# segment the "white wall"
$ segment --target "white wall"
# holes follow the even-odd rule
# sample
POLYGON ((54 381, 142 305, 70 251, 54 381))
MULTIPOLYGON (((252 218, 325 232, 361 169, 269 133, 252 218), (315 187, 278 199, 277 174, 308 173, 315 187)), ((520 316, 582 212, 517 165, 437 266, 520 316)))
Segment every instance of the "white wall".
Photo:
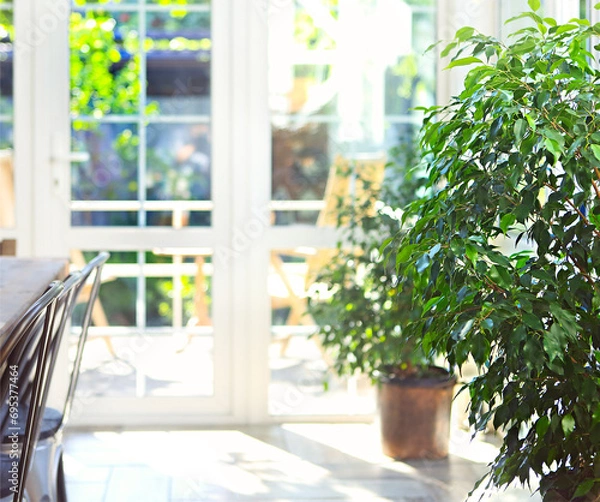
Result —
MULTIPOLYGON (((439 16, 438 24, 439 38, 442 42, 437 49, 441 51, 454 36, 457 30, 465 26, 470 26, 487 35, 495 36, 501 39, 506 40, 508 34, 528 23, 527 19, 513 21, 507 25, 505 21, 527 10, 528 6, 526 0, 438 0, 439 16)), ((440 104, 447 102, 451 96, 459 93, 462 89, 463 80, 468 68, 456 68, 451 71, 443 70, 450 58, 446 58, 440 65, 438 72, 438 100, 440 104)), ((579 0, 542 0, 544 15, 555 18, 559 22, 566 22, 575 17, 579 17, 579 0)), ((600 11, 594 11, 592 15, 592 22, 600 21, 600 11)))
MULTIPOLYGON (((498 19, 499 3, 506 0, 438 0, 439 13, 438 22, 438 37, 442 42, 438 47, 439 52, 445 47, 446 43, 453 39, 457 30, 466 26, 470 26, 485 34, 497 36, 499 24, 498 19)), ((462 82, 468 69, 457 68, 450 71, 443 69, 450 60, 446 59, 441 61, 438 72, 438 102, 442 104, 448 101, 451 96, 459 93, 462 89, 462 82)))

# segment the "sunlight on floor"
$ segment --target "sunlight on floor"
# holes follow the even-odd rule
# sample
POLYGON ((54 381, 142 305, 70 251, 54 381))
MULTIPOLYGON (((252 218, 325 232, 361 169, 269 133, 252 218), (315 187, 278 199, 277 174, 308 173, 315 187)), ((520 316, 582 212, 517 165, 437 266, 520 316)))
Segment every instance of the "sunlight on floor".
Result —
MULTIPOLYGON (((67 434, 65 464, 70 499, 75 501, 100 502, 140 501, 151 502, 252 500, 257 501, 333 501, 462 502, 474 483, 485 471, 493 446, 479 442, 471 447, 466 448, 467 435, 454 438, 450 458, 439 461, 394 461, 380 453, 378 424, 285 424, 280 425, 192 431, 75 432, 67 434)), ((513 490, 491 500, 535 502, 539 500, 522 490, 513 490)))

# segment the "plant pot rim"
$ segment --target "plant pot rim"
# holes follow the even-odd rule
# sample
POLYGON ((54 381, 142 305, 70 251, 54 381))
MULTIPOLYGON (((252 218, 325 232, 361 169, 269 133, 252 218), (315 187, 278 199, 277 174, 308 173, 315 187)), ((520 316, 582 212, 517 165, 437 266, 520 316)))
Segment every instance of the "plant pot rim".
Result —
POLYGON ((447 369, 436 366, 429 366, 427 376, 411 375, 405 376, 399 375, 390 371, 383 372, 378 378, 380 383, 385 384, 412 387, 425 387, 434 388, 454 386, 457 381, 456 376, 451 374, 447 369))

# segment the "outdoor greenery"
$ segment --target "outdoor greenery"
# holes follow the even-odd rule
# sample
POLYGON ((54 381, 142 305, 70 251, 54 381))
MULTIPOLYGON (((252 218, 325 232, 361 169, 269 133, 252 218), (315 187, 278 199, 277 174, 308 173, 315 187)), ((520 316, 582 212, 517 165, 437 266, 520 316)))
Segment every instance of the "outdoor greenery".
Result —
MULTIPOLYGON (((71 108, 74 149, 91 153, 90 163, 73 165, 73 195, 75 199, 132 200, 138 197, 138 166, 139 134, 136 117, 140 114, 140 52, 142 44, 137 27, 137 18, 127 13, 116 13, 96 10, 87 12, 73 11, 70 21, 70 44, 71 108), (104 124, 101 119, 112 114, 132 116, 131 124, 104 124)), ((101 293, 101 300, 111 325, 135 326, 136 322, 136 281, 128 278, 117 278, 104 284, 101 293)), ((173 314, 172 302, 173 280, 166 278, 148 278, 146 285, 146 325, 159 326, 172 322, 173 314)), ((129 213, 113 213, 109 215, 98 213, 94 224, 136 225, 136 218, 129 213)), ((184 321, 193 316, 193 279, 183 277, 184 321)), ((194 40, 183 41, 179 37, 174 45, 180 50, 206 49, 206 42, 194 40)), ((157 38, 144 44, 145 50, 162 49, 169 45, 167 38, 157 38)), ((152 151, 148 151, 149 160, 164 173, 169 172, 170 166, 158 163, 158 156, 152 151)), ((157 101, 149 101, 142 112, 147 116, 160 113, 157 101)), ((155 262, 161 259, 146 252, 146 262, 155 262)), ((178 11, 165 14, 181 19, 186 14, 178 11)), ((159 13, 157 24, 166 25, 164 13, 159 13)), ((115 258, 125 259, 122 253, 114 253, 115 258)), ((85 5, 81 0, 78 5, 85 5)))
POLYGON ((413 283, 413 300, 422 307, 421 315, 405 328, 405 336, 421 339, 423 351, 446 353, 449 363, 458 368, 472 358, 482 372, 465 386, 471 397, 469 420, 476 431, 484 431, 489 421, 503 432, 503 444, 483 483, 502 487, 516 481, 526 484, 539 476, 541 493, 549 500, 596 500, 600 491, 600 190, 600 73, 591 49, 599 43, 600 25, 576 18, 564 25, 541 15, 539 0, 528 0, 531 9, 515 19, 529 21, 528 26, 513 33, 506 44, 466 26, 441 53, 453 56, 449 68, 470 66, 464 82, 464 90, 446 105, 426 109, 421 144, 431 194, 410 204, 402 219, 407 231, 386 243, 401 282, 413 283))
MULTIPOLYGON (((116 19, 104 12, 73 12, 71 15, 70 36, 71 115, 76 119, 79 115, 87 115, 99 118, 111 113, 134 114, 138 112, 140 91, 139 74, 140 65, 138 36, 136 30, 127 30, 120 45, 115 39, 116 19), (123 51, 131 55, 116 73, 113 68, 123 60, 123 51)), ((74 125, 76 129, 85 127, 86 123, 75 120, 74 125)))

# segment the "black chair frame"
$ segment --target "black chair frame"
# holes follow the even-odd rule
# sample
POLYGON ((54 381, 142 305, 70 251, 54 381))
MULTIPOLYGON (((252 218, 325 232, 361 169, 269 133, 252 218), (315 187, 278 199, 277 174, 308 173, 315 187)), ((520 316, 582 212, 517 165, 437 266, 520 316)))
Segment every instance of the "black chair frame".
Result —
MULTIPOLYGON (((11 331, 0 351, 0 362, 2 415, 0 421, 2 436, 10 438, 11 450, 9 454, 1 454, 5 464, 16 468, 16 472, 10 474, 7 486, 0 487, 0 495, 4 498, 12 495, 13 502, 21 502, 24 498, 26 483, 37 440, 48 390, 47 381, 50 375, 50 348, 56 320, 56 304, 64 287, 62 282, 54 281, 43 295, 28 309, 19 322, 11 331), (13 449, 13 443, 18 446, 13 449)), ((2 480, 8 473, 2 473, 2 480)))

